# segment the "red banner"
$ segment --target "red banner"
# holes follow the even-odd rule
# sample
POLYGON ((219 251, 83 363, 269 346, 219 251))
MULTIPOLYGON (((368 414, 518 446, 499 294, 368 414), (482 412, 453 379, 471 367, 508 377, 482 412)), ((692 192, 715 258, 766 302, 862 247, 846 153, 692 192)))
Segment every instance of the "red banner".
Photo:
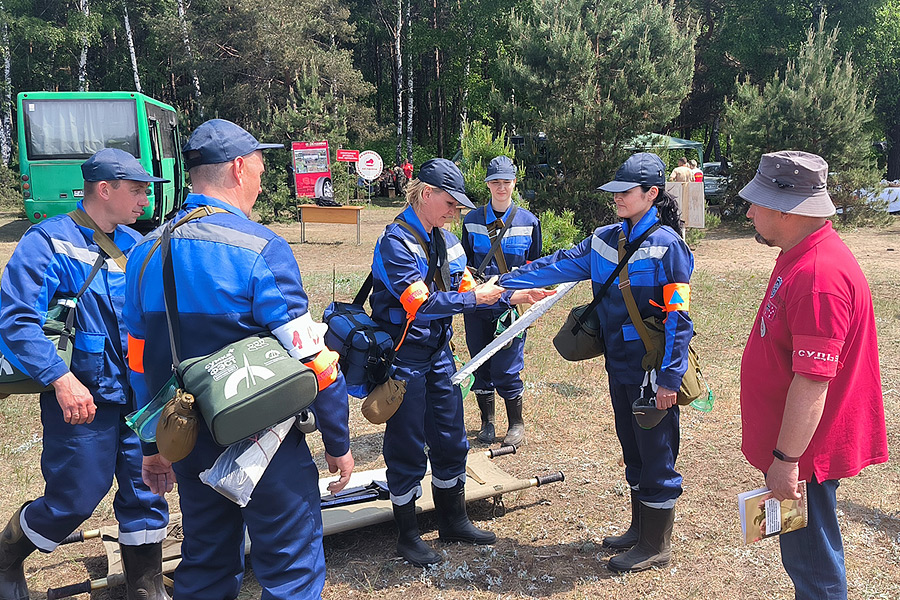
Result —
POLYGON ((359 158, 359 150, 337 149, 336 154, 336 160, 342 162, 357 162, 359 158))

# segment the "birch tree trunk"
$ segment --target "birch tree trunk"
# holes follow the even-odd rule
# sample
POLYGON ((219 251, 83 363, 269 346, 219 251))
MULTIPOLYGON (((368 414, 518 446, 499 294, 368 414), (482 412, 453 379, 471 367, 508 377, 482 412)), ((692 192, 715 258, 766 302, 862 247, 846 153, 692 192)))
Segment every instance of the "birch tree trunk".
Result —
POLYGON ((12 109, 11 92, 12 88, 11 79, 11 65, 8 29, 4 2, 0 0, 0 18, 2 18, 2 27, 0 27, 0 43, 2 47, 4 67, 3 89, 0 110, 0 156, 3 166, 9 166, 12 152, 11 115, 12 109))
MULTIPOLYGON (((89 85, 87 81, 86 70, 88 46, 88 41, 87 34, 83 32, 82 39, 82 48, 79 63, 78 75, 79 89, 81 91, 88 91, 89 85)), ((89 0, 78 0, 78 6, 84 15, 86 19, 90 16, 89 0)))
POLYGON ((397 9, 397 25, 395 30, 394 43, 396 87, 395 107, 396 117, 396 132, 397 136, 396 159, 395 164, 400 165, 402 163, 403 127, 403 64, 401 49, 401 41, 403 21, 403 4, 402 0, 398 0, 397 9))
MULTIPOLYGON (((410 53, 407 62, 407 76, 406 89, 407 99, 406 132, 407 152, 406 161, 412 164, 413 138, 413 108, 414 106, 412 57, 410 53)), ((410 39, 412 34, 410 12, 410 8, 411 0, 407 0, 406 7, 407 39, 407 50, 409 51, 411 47, 410 39)))
POLYGON ((122 5, 124 16, 124 23, 126 34, 127 43, 129 50, 133 71, 133 75, 136 92, 142 92, 136 56, 132 31, 128 14, 127 7, 124 0, 122 0, 122 5))
POLYGON ((191 71, 193 86, 193 96, 198 109, 200 119, 204 118, 203 106, 201 102, 201 91, 199 79, 195 64, 194 56, 191 48, 188 31, 183 0, 177 0, 177 10, 182 30, 185 52, 191 71))

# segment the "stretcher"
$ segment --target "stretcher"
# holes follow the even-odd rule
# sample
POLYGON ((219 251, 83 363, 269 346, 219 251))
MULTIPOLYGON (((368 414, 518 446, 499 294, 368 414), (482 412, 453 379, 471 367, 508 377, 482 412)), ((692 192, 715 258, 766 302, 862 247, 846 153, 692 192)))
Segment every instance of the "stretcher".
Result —
MULTIPOLYGON (((393 510, 386 492, 385 468, 353 473, 346 489, 337 495, 327 495, 326 488, 333 477, 320 480, 320 492, 324 495, 322 512, 324 535, 331 535, 393 520, 393 510)), ((505 510, 502 499, 503 494, 557 482, 564 481, 564 474, 559 472, 521 479, 508 474, 491 461, 494 457, 515 453, 515 448, 508 446, 470 454, 467 459, 466 502, 494 498, 496 516, 502 516, 505 510)), ((60 544, 76 543, 98 538, 102 540, 108 563, 107 576, 47 590, 47 600, 55 600, 123 584, 125 580, 120 557, 117 526, 107 526, 96 530, 76 531, 60 544)), ((163 561, 162 570, 165 575, 171 575, 181 560, 181 544, 183 537, 180 513, 171 514, 167 536, 163 543, 163 561)), ((423 496, 416 503, 418 512, 427 512, 434 509, 429 472, 422 481, 423 496)), ((250 552, 250 537, 245 539, 245 554, 250 552)))

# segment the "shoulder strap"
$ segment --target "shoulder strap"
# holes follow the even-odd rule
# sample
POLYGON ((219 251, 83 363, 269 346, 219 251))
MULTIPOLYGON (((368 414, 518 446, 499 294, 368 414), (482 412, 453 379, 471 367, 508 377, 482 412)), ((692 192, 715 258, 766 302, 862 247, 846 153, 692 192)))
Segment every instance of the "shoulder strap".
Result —
POLYGON ((76 209, 68 213, 68 214, 73 221, 79 225, 92 230, 94 234, 94 240, 107 255, 115 261, 124 272, 126 269, 127 260, 122 251, 109 237, 108 235, 99 228, 95 222, 86 212, 81 209, 76 209))
POLYGON ((629 259, 649 235, 660 227, 660 223, 656 223, 631 243, 624 243, 625 236, 624 231, 620 231, 619 242, 619 262, 601 288, 594 297, 592 301, 581 314, 583 318, 577 319, 575 327, 573 329, 573 333, 577 333, 581 328, 583 324, 582 319, 586 319, 591 313, 598 306, 606 292, 619 273, 624 269, 625 276, 627 279, 627 264, 629 259))
MULTIPOLYGON (((642 341, 646 352, 650 352, 655 350, 655 346, 641 316, 632 292, 630 286, 627 263, 623 267, 619 286, 630 317, 642 341)), ((619 255, 622 256, 625 249, 625 240, 624 231, 620 235, 618 249, 619 255)))
MULTIPOLYGON (((441 235, 441 242, 443 242, 442 235, 439 228, 433 228, 432 235, 435 241, 434 253, 431 247, 413 226, 406 222, 400 219, 395 219, 394 223, 399 225, 409 232, 428 255, 428 269, 424 283, 428 287, 435 279, 437 271, 439 255, 443 257, 443 263, 446 263, 446 247, 438 241, 435 236, 441 235), (440 252, 443 248, 443 253, 440 252)), ((447 291, 443 281, 438 280, 438 288, 442 291, 447 291)))
MULTIPOLYGON (((502 239, 510 227, 517 211, 517 206, 513 204, 509 215, 502 228, 496 236, 487 254, 478 268, 475 274, 476 279, 482 277, 484 271, 492 257, 496 256, 498 267, 502 273, 507 273, 509 270, 502 251, 500 247, 502 239)), ((487 219, 490 203, 485 205, 485 222, 487 225, 487 219)))
POLYGON ((105 258, 101 252, 93 265, 91 271, 83 284, 73 299, 75 305, 67 311, 64 327, 64 334, 59 337, 58 349, 65 350, 74 329, 78 301, 88 288, 91 282, 100 270, 105 260, 105 258))

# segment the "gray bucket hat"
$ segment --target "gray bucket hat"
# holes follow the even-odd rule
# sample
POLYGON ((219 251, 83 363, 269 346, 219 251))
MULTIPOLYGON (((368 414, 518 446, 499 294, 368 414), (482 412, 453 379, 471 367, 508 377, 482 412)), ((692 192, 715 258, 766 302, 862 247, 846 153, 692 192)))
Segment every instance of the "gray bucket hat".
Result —
POLYGON ((835 207, 826 189, 828 163, 818 155, 801 151, 780 151, 762 155, 757 173, 751 181, 739 192, 739 196, 756 205, 781 212, 811 217, 827 217, 835 214, 835 207))

